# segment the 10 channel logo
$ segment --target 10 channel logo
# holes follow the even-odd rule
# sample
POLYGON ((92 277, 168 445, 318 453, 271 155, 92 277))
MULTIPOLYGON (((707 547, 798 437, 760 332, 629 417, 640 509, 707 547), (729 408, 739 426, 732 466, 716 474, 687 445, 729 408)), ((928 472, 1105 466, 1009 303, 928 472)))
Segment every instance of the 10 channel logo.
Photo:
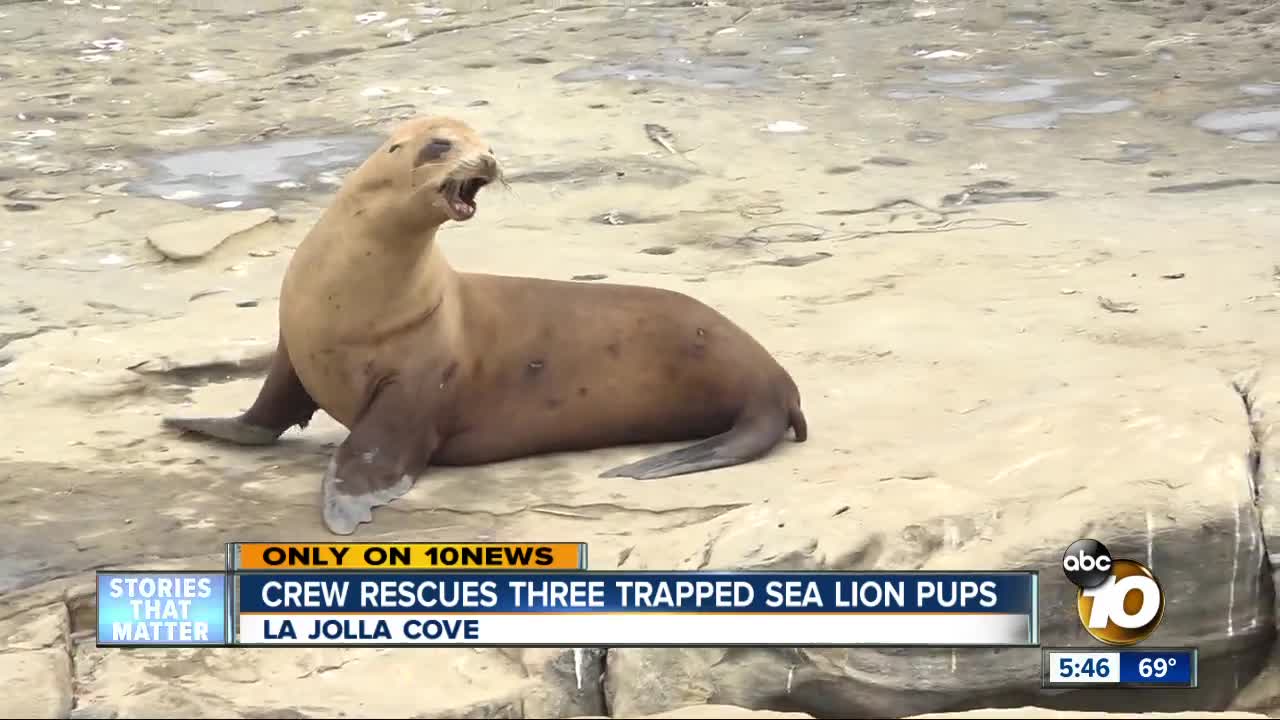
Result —
POLYGON ((1100 541, 1085 538, 1072 542, 1063 557, 1062 566, 1067 579, 1078 588, 1077 607, 1080 619, 1086 631, 1097 640, 1112 646, 1132 646, 1148 638, 1161 623, 1165 607, 1163 588, 1150 569, 1137 561, 1126 559, 1113 559, 1108 549, 1100 541))

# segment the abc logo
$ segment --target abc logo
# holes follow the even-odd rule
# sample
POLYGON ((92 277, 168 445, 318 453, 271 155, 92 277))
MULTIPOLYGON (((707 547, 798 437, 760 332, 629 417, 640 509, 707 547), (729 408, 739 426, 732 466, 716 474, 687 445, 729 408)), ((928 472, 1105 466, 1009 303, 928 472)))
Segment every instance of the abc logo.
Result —
POLYGON ((1081 539, 1071 544, 1063 556, 1062 567, 1067 579, 1078 587, 1077 607, 1081 621, 1088 633, 1101 642, 1121 646, 1133 645, 1149 637, 1162 621, 1165 604, 1163 590, 1159 582, 1147 567, 1133 560, 1115 559, 1101 542, 1091 539, 1081 539))

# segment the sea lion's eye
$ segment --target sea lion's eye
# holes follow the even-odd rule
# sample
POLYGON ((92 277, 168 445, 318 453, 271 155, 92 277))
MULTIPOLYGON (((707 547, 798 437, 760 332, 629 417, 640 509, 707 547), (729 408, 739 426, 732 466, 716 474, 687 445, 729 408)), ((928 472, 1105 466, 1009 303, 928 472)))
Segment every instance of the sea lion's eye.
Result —
POLYGON ((438 138, 433 138, 420 152, 417 159, 417 165, 421 165, 430 161, 437 160, 442 157, 451 150, 452 144, 449 140, 438 138))

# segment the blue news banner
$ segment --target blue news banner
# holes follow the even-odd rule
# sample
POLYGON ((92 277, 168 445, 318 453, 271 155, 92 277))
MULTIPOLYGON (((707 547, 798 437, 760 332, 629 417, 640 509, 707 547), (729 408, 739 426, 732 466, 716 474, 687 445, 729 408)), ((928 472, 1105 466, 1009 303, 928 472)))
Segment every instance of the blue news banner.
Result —
POLYGON ((1133 650, 1125 650, 1120 655, 1119 683, 1123 685, 1149 685, 1194 686, 1198 673, 1198 652, 1190 649, 1160 650, 1133 650))
POLYGON ((1037 574, 1026 572, 957 573, 729 572, 291 572, 245 571, 229 573, 102 573, 99 577, 99 645, 413 645, 561 647, 608 646, 939 646, 1038 646, 1037 574))

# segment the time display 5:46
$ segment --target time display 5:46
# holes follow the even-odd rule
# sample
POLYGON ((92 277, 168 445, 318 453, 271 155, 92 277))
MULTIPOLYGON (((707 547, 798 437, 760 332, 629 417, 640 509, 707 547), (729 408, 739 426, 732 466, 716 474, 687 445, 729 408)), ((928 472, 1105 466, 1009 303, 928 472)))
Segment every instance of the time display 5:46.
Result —
POLYGON ((1055 652, 1050 654, 1050 680, 1054 683, 1096 683, 1119 682, 1120 666, 1119 653, 1101 652, 1055 652))

